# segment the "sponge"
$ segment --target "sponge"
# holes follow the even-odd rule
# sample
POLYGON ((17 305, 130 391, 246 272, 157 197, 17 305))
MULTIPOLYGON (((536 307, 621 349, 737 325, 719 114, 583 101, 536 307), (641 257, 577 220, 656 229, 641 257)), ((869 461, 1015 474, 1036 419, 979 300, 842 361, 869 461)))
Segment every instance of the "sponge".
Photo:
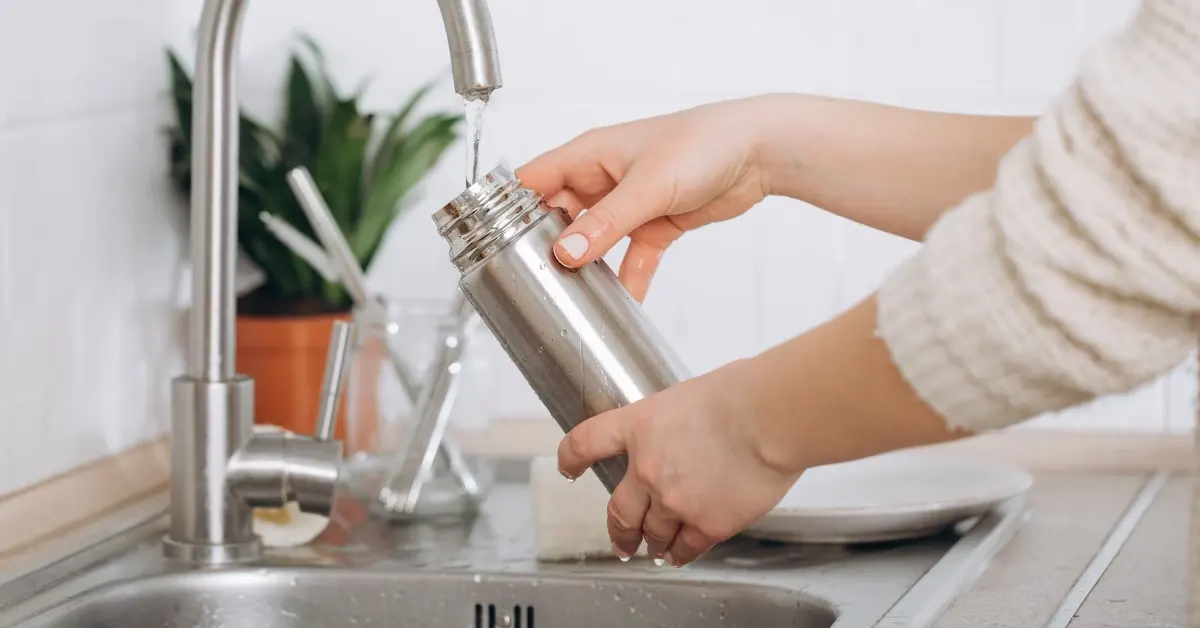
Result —
MULTIPOLYGON (((607 528, 607 506, 610 495, 596 475, 589 470, 573 483, 566 480, 558 471, 557 458, 553 456, 535 457, 531 462, 530 472, 536 556, 537 560, 545 562, 560 562, 615 558, 607 528)), ((638 557, 648 556, 645 544, 637 552, 638 557)))

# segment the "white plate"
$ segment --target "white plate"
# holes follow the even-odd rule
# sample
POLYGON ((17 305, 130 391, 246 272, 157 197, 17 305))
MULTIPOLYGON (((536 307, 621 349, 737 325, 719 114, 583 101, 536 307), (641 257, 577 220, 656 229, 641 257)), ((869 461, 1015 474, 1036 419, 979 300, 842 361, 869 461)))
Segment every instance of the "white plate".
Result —
POLYGON ((1026 491, 1033 479, 1022 470, 993 461, 975 460, 916 450, 890 453, 852 462, 813 468, 806 472, 772 512, 744 532, 747 537, 789 543, 870 543, 915 538, 932 534, 961 521, 986 512, 1003 502, 1026 491))

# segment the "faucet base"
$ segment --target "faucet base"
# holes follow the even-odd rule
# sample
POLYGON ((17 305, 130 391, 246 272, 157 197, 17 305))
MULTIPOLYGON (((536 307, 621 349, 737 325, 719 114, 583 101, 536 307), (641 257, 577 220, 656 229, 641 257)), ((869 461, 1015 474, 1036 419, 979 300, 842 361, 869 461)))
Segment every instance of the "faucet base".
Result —
POLYGON ((167 560, 212 566, 240 564, 255 562, 263 556, 263 547, 261 541, 258 537, 248 541, 218 545, 207 545, 183 543, 166 536, 163 540, 163 553, 167 560))
POLYGON ((172 471, 171 478, 170 531, 162 549, 168 558, 208 564, 251 561, 261 554, 260 541, 252 530, 252 508, 230 490, 228 471, 230 461, 253 437, 253 379, 239 375, 229 381, 210 382, 184 376, 175 378, 172 383, 172 471))

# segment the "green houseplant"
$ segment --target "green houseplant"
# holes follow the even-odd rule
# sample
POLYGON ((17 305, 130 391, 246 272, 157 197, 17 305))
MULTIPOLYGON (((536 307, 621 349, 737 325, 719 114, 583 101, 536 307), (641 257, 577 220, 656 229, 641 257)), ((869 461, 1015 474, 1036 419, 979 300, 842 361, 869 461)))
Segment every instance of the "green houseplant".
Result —
MULTIPOLYGON (((308 167, 363 270, 369 269, 387 233, 418 185, 458 139, 463 116, 439 110, 417 117, 416 108, 436 85, 434 80, 415 90, 393 113, 366 112, 361 104, 362 90, 344 94, 337 89, 320 48, 310 37, 300 37, 301 46, 293 50, 284 83, 282 121, 276 130, 242 110, 240 117, 238 248, 263 272, 263 283, 238 299, 238 370, 256 380, 256 417, 296 431, 308 431, 315 416, 318 391, 330 326, 334 320, 347 317, 353 303, 340 285, 326 280, 273 236, 259 220, 263 210, 282 218, 316 241, 313 230, 287 184, 286 173, 298 166, 308 167)), ((170 173, 173 186, 185 200, 191 198, 193 81, 178 55, 168 50, 167 57, 175 121, 168 129, 170 173)))

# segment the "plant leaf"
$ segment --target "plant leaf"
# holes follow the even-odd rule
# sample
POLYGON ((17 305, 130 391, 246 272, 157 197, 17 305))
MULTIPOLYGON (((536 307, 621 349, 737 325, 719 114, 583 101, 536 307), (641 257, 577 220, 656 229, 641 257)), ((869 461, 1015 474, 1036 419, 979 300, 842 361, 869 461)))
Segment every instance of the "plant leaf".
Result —
POLYGON ((322 132, 324 139, 317 156, 313 176, 331 211, 338 224, 344 231, 348 230, 360 213, 363 185, 363 170, 366 159, 366 149, 371 135, 373 116, 360 114, 356 100, 346 99, 334 104, 328 115, 322 132))
POLYGON ((332 74, 329 69, 328 60, 322 48, 310 35, 301 34, 297 37, 315 61, 320 79, 320 89, 322 100, 326 102, 336 99, 337 90, 332 79, 332 74))
POLYGON ((379 174, 379 167, 389 162, 396 149, 397 144, 405 139, 402 131, 406 122, 421 101, 429 94, 439 81, 435 78, 423 85, 414 92, 403 105, 386 128, 379 143, 373 154, 373 165, 368 182, 369 186, 379 174))
POLYGON ((190 194, 191 165, 192 97, 192 83, 182 63, 173 51, 168 50, 167 54, 170 82, 172 103, 175 115, 175 126, 169 130, 169 172, 175 188, 184 196, 190 194))
POLYGON ((348 234, 352 250, 364 269, 368 268, 389 227, 397 217, 402 199, 433 169, 448 147, 458 140, 457 126, 464 118, 457 115, 435 114, 424 119, 404 141, 398 144, 395 152, 387 163, 381 165, 380 175, 374 182, 367 195, 362 215, 352 233, 348 234))
POLYGON ((192 126, 192 81, 187 71, 178 57, 173 51, 167 51, 170 75, 172 100, 175 110, 177 123, 185 136, 190 137, 192 126))
POLYGON ((297 56, 292 56, 287 80, 284 122, 283 153, 285 161, 292 167, 300 165, 311 167, 321 145, 324 125, 322 106, 323 100, 317 93, 308 72, 297 56))

